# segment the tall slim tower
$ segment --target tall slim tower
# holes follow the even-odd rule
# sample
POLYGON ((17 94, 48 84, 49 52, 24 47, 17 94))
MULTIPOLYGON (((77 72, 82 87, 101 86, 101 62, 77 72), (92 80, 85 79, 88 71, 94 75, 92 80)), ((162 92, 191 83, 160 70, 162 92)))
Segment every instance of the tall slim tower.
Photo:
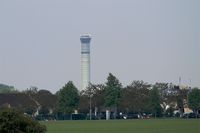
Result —
POLYGON ((83 90, 87 88, 89 84, 90 80, 90 46, 91 36, 89 35, 83 35, 80 37, 81 45, 81 89, 83 90))

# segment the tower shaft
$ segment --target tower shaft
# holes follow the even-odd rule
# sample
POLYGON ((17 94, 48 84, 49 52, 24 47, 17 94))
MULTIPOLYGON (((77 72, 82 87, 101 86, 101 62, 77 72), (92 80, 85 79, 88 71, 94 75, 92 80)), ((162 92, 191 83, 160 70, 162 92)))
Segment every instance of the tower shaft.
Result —
POLYGON ((81 89, 83 90, 87 88, 89 84, 90 80, 90 43, 91 37, 88 35, 84 35, 80 37, 81 43, 81 89))

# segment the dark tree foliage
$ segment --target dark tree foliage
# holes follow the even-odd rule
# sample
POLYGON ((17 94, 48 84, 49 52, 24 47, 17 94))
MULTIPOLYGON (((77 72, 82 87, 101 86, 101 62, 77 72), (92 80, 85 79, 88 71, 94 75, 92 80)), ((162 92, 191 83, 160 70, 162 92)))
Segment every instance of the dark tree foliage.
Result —
POLYGON ((122 112, 127 112, 138 113, 149 112, 148 105, 149 96, 149 92, 148 88, 149 86, 148 84, 143 82, 144 81, 133 81, 131 85, 128 86, 123 89, 122 98, 121 102, 120 103, 122 112))
POLYGON ((40 125, 40 123, 34 120, 29 117, 24 115, 21 113, 17 111, 12 109, 7 108, 5 109, 1 109, 0 114, 0 133, 45 133, 46 131, 46 127, 44 125, 40 125))
POLYGON ((39 90, 36 94, 32 95, 33 100, 34 99, 40 104, 41 108, 41 112, 43 112, 42 115, 43 113, 48 114, 49 110, 52 109, 50 110, 55 110, 56 106, 57 97, 50 92, 51 91, 45 90, 39 90))
POLYGON ((23 111, 27 114, 31 116, 33 116, 36 111, 37 111, 37 108, 33 106, 29 105, 29 106, 24 107, 23 111))
POLYGON ((87 89, 86 89, 84 93, 88 98, 88 100, 91 95, 92 103, 92 107, 95 108, 95 107, 99 108, 103 106, 104 106, 104 98, 105 86, 101 84, 96 85, 92 84, 91 83, 87 89))
POLYGON ((105 106, 109 108, 114 108, 114 118, 116 118, 117 112, 117 106, 119 105, 122 93, 122 86, 118 79, 113 75, 110 73, 109 72, 109 76, 108 76, 105 88, 105 106))
POLYGON ((90 108, 90 96, 91 98, 91 107, 93 112, 94 112, 96 108, 96 113, 100 112, 102 107, 103 109, 104 107, 104 92, 105 86, 101 84, 96 84, 98 85, 92 84, 90 84, 87 88, 87 89, 82 91, 80 95, 79 111, 83 113, 84 111, 84 113, 88 113, 90 108))
POLYGON ((176 98, 177 106, 177 107, 180 112, 181 117, 182 116, 184 112, 184 106, 183 99, 180 94, 179 95, 178 94, 176 98))
POLYGON ((58 110, 63 113, 66 114, 70 114, 76 109, 77 109, 79 102, 79 96, 77 88, 75 87, 72 81, 69 81, 58 93, 58 110))
POLYGON ((188 104, 191 109, 193 109, 196 114, 197 117, 198 111, 199 109, 200 111, 200 90, 197 88, 195 88, 193 89, 192 90, 188 95, 188 104))
POLYGON ((39 109, 39 114, 44 115, 48 115, 49 113, 49 111, 48 107, 44 106, 41 106, 40 111, 39 109))
MULTIPOLYGON (((176 99, 177 107, 179 111, 181 116, 183 115, 184 111, 184 104, 187 104, 183 102, 185 101, 183 100, 187 101, 187 97, 189 90, 184 89, 180 89, 179 86, 175 86, 175 89, 176 87, 178 94, 177 92, 176 99)), ((170 100, 169 98, 168 101, 170 100)))
POLYGON ((175 110, 171 107, 169 107, 165 112, 165 116, 168 117, 172 117, 173 115, 173 111, 175 110))
POLYGON ((161 104, 160 106, 161 102, 160 95, 158 89, 154 87, 150 92, 149 103, 149 107, 151 110, 152 114, 156 117, 162 116, 161 115, 162 111, 161 104))
POLYGON ((27 94, 23 93, 2 93, 4 94, 0 94, 0 106, 4 104, 8 104, 10 106, 18 109, 23 110, 27 113, 33 114, 31 113, 35 112, 33 111, 36 110, 37 106, 33 100, 31 99, 30 98, 27 94))
POLYGON ((184 100, 187 100, 188 92, 189 94, 188 90, 184 89, 180 89, 179 88, 178 93, 176 97, 177 106, 180 112, 181 117, 182 116, 184 112, 184 100))
POLYGON ((103 100, 105 100, 104 97, 105 90, 105 86, 101 84, 97 85, 95 85, 95 92, 92 98, 92 102, 94 106, 95 107, 99 109, 103 108, 104 106, 105 101, 103 100))
POLYGON ((109 72, 109 76, 108 76, 105 88, 105 105, 106 107, 110 107, 117 106, 119 103, 121 96, 122 86, 118 79, 113 75, 110 73, 109 72))
POLYGON ((78 107, 79 111, 82 113, 83 113, 87 114, 89 111, 90 105, 89 104, 89 100, 88 96, 83 93, 81 94, 80 95, 80 101, 78 107))

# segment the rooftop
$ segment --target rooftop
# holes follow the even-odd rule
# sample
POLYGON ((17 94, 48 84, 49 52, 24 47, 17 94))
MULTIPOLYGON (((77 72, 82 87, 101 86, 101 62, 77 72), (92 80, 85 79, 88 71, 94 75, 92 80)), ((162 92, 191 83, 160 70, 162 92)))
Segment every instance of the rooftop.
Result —
POLYGON ((85 35, 81 35, 80 38, 91 38, 91 35, 89 34, 83 34, 85 35))

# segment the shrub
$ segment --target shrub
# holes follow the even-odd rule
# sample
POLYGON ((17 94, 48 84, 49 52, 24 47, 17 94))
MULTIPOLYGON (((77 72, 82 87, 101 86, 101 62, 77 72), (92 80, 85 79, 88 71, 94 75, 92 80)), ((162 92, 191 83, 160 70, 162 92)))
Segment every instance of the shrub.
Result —
POLYGON ((0 133, 45 133, 46 131, 46 127, 44 125, 40 125, 40 123, 23 114, 20 112, 13 109, 5 108, 7 109, 1 109, 0 112, 0 133))

